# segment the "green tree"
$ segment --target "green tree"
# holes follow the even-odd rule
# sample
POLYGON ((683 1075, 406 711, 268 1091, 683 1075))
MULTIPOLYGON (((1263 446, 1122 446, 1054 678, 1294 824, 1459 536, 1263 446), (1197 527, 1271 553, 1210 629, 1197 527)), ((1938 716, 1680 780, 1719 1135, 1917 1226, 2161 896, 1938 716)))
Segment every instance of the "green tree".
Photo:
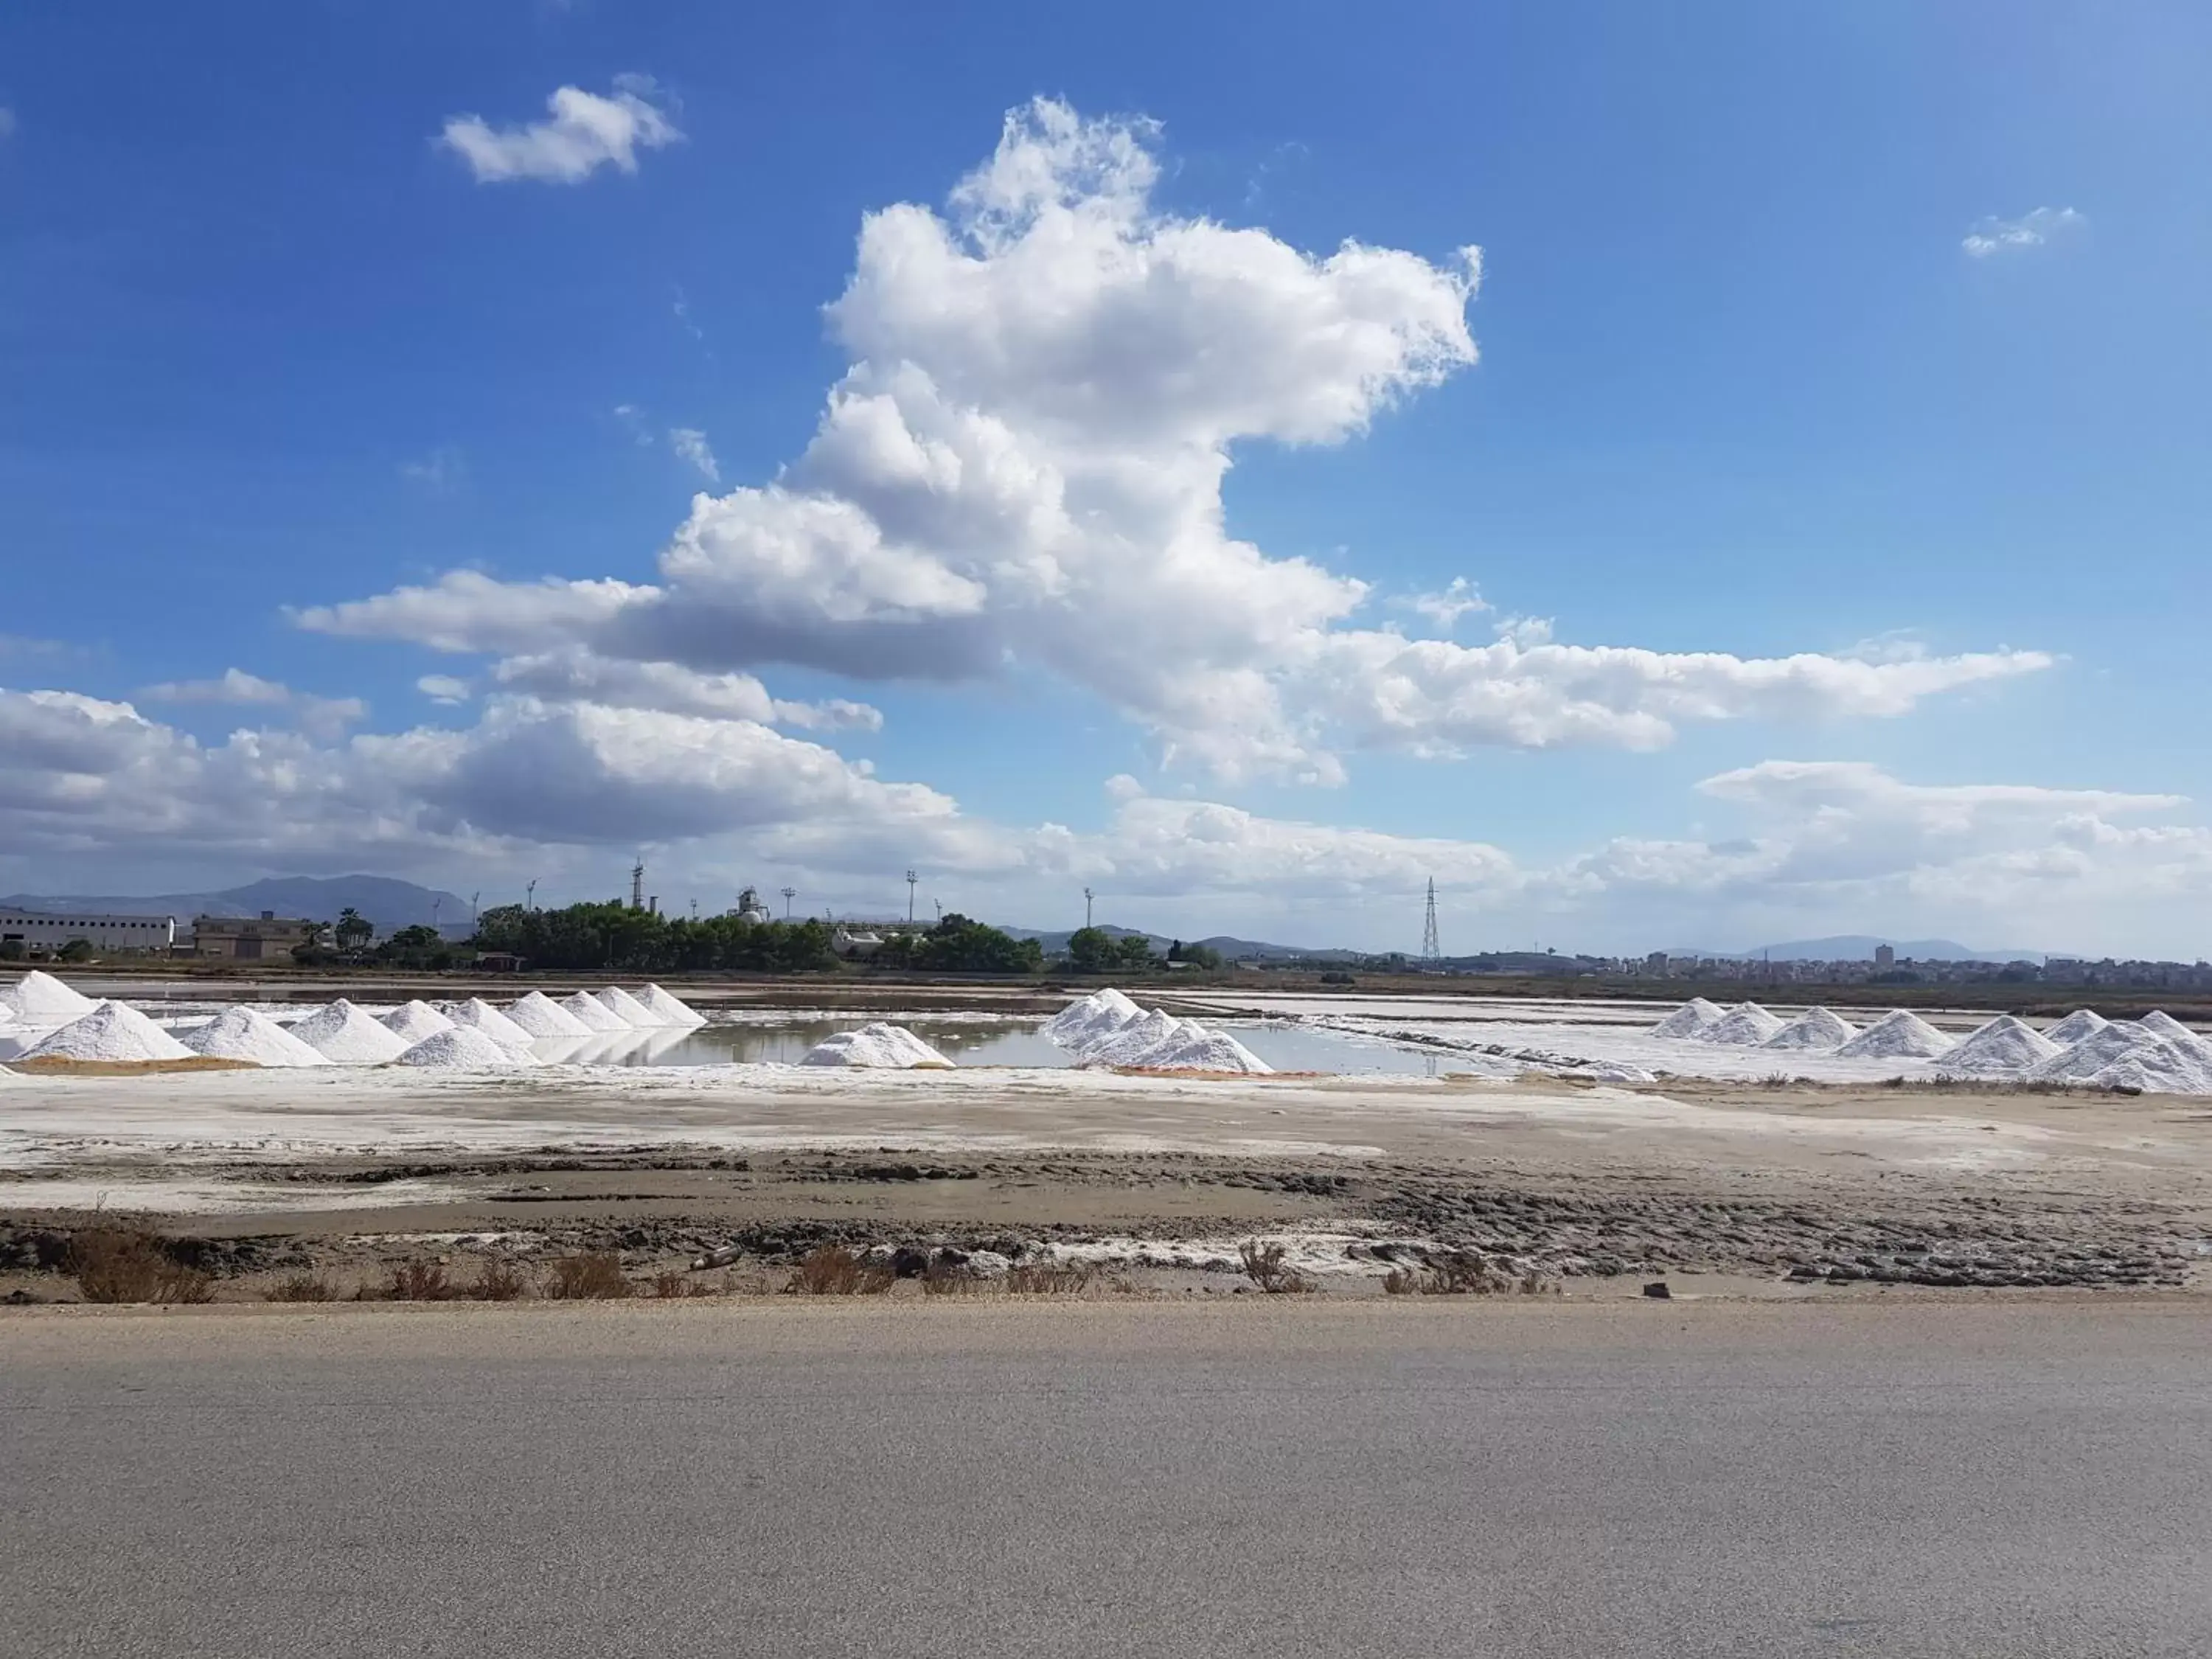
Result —
POLYGON ((353 952, 365 949, 374 936, 374 925, 362 916, 355 907, 347 907, 342 909, 332 929, 334 941, 340 952, 353 952))
POLYGON ((88 939, 78 938, 68 941, 55 952, 55 960, 64 963, 85 963, 93 959, 94 953, 94 947, 88 939))
POLYGON ((1080 973, 1103 973, 1109 970, 1117 962, 1117 949, 1114 938, 1103 930, 1094 927, 1087 927, 1073 932, 1067 942, 1067 960, 1070 969, 1080 973))

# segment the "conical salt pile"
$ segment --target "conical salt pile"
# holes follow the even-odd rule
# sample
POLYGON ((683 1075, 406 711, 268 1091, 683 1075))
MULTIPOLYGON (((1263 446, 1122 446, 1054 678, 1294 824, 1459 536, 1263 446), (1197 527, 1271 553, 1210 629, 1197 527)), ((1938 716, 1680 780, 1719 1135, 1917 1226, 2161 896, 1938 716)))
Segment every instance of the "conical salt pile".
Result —
POLYGON ((635 999, 663 1024, 673 1028, 697 1028, 707 1024, 705 1018, 656 983, 649 983, 635 994, 635 999))
POLYGON ((1652 1035, 1671 1038, 1696 1038, 1720 1023, 1725 1012, 1717 1006, 1701 997, 1694 997, 1660 1021, 1653 1029, 1652 1035))
POLYGON ((2012 1015, 1995 1018, 1942 1055, 1946 1072, 2000 1074, 2022 1073, 2062 1052, 2062 1047, 2012 1015))
POLYGON ((620 987, 608 986, 591 994, 603 1006, 632 1029, 651 1029, 661 1023, 653 1014, 620 987))
POLYGON ((1815 1006, 1791 1021, 1763 1044, 1765 1048, 1782 1050, 1824 1050, 1838 1048, 1857 1034, 1857 1029, 1828 1009, 1815 1006))
POLYGON ((325 1066, 333 1063, 329 1057, 252 1008, 232 1006, 216 1018, 181 1036, 182 1044, 198 1054, 270 1066, 325 1066))
POLYGON ((2093 1010, 2083 1009, 2074 1012, 2044 1032, 2045 1036, 2062 1048, 2068 1047, 2105 1028, 2110 1023, 2093 1010))
POLYGON ((532 1039, 532 1034, 481 998, 439 1005, 439 1010, 457 1025, 476 1030, 502 1047, 512 1049, 527 1048, 532 1039))
POLYGON ((0 1006, 4 1006, 19 1023, 41 1025, 76 1019, 91 1012, 98 1005, 47 973, 33 969, 23 975, 20 979, 0 989, 0 1006))
POLYGON ((1836 1051, 1839 1058, 1932 1058, 1944 1054, 1954 1046, 1954 1040, 1909 1011, 1896 1009, 1869 1026, 1836 1051))
POLYGON ((526 1050, 504 1047, 481 1030, 467 1026, 457 1026, 425 1039, 397 1056, 393 1063, 409 1066, 447 1069, 507 1069, 537 1064, 526 1050))
POLYGON ((509 1020, 534 1037, 571 1038, 592 1036, 592 1029, 539 991, 532 991, 510 1005, 504 1012, 509 1020))
POLYGON ((24 1060, 50 1059, 94 1062, 146 1062, 194 1059, 193 1051, 137 1010, 112 1000, 94 1004, 90 1012, 48 1035, 18 1056, 24 1060))
POLYGON ((1720 1046, 1759 1047, 1784 1029, 1784 1022, 1755 1003, 1747 1001, 1729 1011, 1720 1021, 1702 1033, 1700 1040, 1720 1046))
POLYGON ((1041 1028, 1047 1037, 1062 1046, 1078 1049, 1124 1027, 1142 1016, 1139 1006, 1117 989, 1107 988, 1071 1004, 1041 1028))
POLYGON ((2197 1035, 2190 1028, 2161 1010, 2154 1010, 2135 1022, 2137 1025, 2154 1035, 2170 1041, 2193 1040, 2197 1035))
POLYGON ((2033 1081, 2089 1084, 2106 1066, 2151 1045, 2161 1045, 2172 1054, 2172 1045, 2131 1022, 2112 1023, 2033 1066, 2027 1075, 2033 1081))
POLYGON ((878 1022, 856 1030, 835 1034, 810 1049, 798 1063, 807 1066, 908 1069, 919 1068, 952 1068, 952 1062, 904 1027, 878 1022))
POLYGON ((623 1032, 635 1029, 629 1022, 610 1010, 588 992, 579 991, 559 1001, 558 1006, 592 1033, 623 1032))
POLYGON ((2092 1086, 2156 1093, 2197 1095, 2212 1093, 2212 1066, 2200 1062, 2163 1038, 2151 1036, 2094 1073, 2088 1080, 2092 1086))
POLYGON ((319 1051, 332 1060, 343 1065, 380 1065, 395 1059, 409 1047, 404 1039, 343 997, 289 1028, 291 1035, 319 1051))
POLYGON ((416 999, 381 1017, 380 1022, 409 1046, 453 1027, 453 1022, 427 1002, 416 999))
POLYGON ((1170 1039, 1177 1033, 1184 1022, 1162 1010, 1154 1009, 1119 1027, 1110 1028, 1078 1051, 1083 1064, 1109 1066, 1139 1063, 1140 1056, 1170 1039))

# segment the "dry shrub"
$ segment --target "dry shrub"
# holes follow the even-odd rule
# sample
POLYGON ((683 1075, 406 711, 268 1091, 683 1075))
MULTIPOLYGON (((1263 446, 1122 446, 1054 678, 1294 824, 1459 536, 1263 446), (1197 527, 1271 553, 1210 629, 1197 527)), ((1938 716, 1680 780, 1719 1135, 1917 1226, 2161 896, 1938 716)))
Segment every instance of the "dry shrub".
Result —
POLYGON ((709 1281, 694 1278, 681 1270, 670 1269, 657 1273, 650 1281, 653 1294, 656 1298, 674 1299, 714 1295, 714 1286, 709 1281))
POLYGON ((991 1282, 967 1266, 933 1261, 920 1278, 923 1291, 926 1295, 952 1295, 974 1294, 990 1288, 991 1282))
POLYGON ((629 1296, 633 1288, 623 1274, 619 1255, 611 1253, 581 1253, 556 1260, 550 1264, 553 1279, 546 1288, 546 1295, 556 1299, 619 1299, 629 1296))
POLYGON ((890 1289, 895 1278, 888 1266, 866 1264, 849 1249, 835 1244, 819 1246, 801 1261, 785 1288, 786 1294, 817 1295, 883 1294, 890 1289))
POLYGON ((271 1286, 265 1293, 265 1300, 276 1303, 320 1303, 336 1299, 336 1290, 329 1280, 313 1273, 303 1272, 291 1275, 271 1286))
POLYGON ((1518 1272, 1503 1258, 1494 1257, 1477 1249, 1441 1255, 1425 1267, 1410 1265, 1394 1269, 1383 1280, 1383 1290, 1391 1295, 1437 1295, 1543 1294, 1553 1288, 1536 1272, 1518 1272))
POLYGON ((1256 1239, 1245 1241, 1239 1247, 1243 1272, 1260 1290, 1267 1294, 1298 1294, 1313 1292, 1316 1287, 1313 1279, 1288 1264, 1286 1246, 1279 1243, 1262 1243, 1256 1239))
POLYGON ((1102 1264, 1071 1261, 1016 1265, 1009 1269, 1003 1280, 1005 1290, 1011 1294, 1079 1294, 1096 1285, 1113 1282, 1102 1264))
POLYGON ((495 1256, 486 1258, 482 1264, 477 1279, 465 1293, 474 1299, 501 1302, 518 1299, 523 1296, 526 1288, 526 1281, 520 1269, 512 1263, 495 1256))
POLYGON ((70 1248, 67 1269, 76 1277, 85 1301, 99 1304, 203 1304, 212 1300, 212 1276, 175 1261, 155 1235, 117 1229, 94 1229, 76 1235, 70 1248))
POLYGON ((427 1301, 450 1299, 459 1292, 448 1279, 444 1267, 435 1261, 416 1261, 395 1265, 386 1292, 393 1300, 427 1301))

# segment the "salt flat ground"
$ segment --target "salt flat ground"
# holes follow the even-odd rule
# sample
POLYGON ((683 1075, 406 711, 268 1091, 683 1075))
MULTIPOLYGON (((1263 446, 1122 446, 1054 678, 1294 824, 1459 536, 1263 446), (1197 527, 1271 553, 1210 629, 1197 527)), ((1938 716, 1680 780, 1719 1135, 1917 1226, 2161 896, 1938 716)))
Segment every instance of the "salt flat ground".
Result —
POLYGON ((2065 1296, 1899 1305, 1617 1304, 653 1305, 16 1312, 0 1370, 0 1650, 50 1659, 362 1659, 404 1653, 475 1659, 773 1655, 781 1659, 1567 1659, 1869 1656, 1983 1659, 2202 1654, 2212 1620, 2212 1340, 2200 1300, 2065 1296))

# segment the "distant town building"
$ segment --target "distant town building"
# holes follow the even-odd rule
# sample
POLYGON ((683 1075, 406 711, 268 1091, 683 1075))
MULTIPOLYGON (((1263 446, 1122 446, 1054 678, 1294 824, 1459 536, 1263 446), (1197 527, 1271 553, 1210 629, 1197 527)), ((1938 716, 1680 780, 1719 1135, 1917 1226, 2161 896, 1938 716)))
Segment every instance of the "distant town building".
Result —
POLYGON ((176 925, 173 917, 102 914, 69 915, 10 908, 0 910, 0 945, 18 945, 25 955, 49 954, 80 939, 98 951, 107 953, 137 951, 167 952, 174 943, 176 925))
POLYGON ((271 912, 264 912, 257 918, 199 916, 194 921, 193 954, 198 957, 245 961, 287 959, 295 947, 313 942, 319 932, 319 924, 305 919, 279 919, 271 912))
POLYGON ((1876 946, 1874 955, 1875 964, 1878 970, 1886 970, 1895 967, 1896 957, 1894 948, 1887 943, 1876 946))

